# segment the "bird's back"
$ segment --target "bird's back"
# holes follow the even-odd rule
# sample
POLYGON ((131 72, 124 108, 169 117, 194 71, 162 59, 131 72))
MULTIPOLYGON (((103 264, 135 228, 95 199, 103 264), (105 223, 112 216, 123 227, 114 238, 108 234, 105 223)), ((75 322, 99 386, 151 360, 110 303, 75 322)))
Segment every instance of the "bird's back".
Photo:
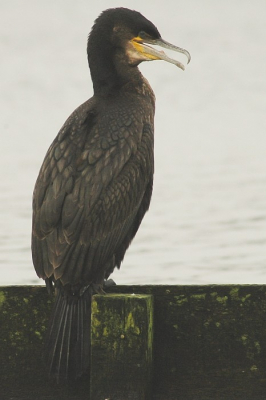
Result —
POLYGON ((101 283, 113 270, 115 266, 119 267, 126 251, 138 228, 143 217, 149 206, 152 189, 153 171, 153 130, 154 102, 153 93, 144 80, 142 86, 134 92, 129 88, 122 93, 116 94, 114 98, 100 98, 94 97, 77 108, 67 120, 47 152, 35 186, 33 204, 33 224, 32 245, 34 265, 38 275, 44 279, 51 278, 59 281, 64 285, 79 289, 83 286, 92 283, 101 283))

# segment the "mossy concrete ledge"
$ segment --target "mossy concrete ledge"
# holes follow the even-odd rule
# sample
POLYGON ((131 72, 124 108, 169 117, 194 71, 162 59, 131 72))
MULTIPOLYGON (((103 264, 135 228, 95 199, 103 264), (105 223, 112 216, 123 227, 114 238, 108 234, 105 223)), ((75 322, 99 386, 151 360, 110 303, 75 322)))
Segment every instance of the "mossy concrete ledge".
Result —
POLYGON ((153 323, 153 295, 135 294, 108 294, 104 296, 100 295, 93 296, 92 304, 91 325, 91 345, 90 398, 94 400, 101 400, 105 399, 116 400, 146 400, 150 399, 151 389, 152 367, 153 323))
MULTIPOLYGON (((104 396, 100 399, 123 400, 134 399, 139 383, 147 379, 147 387, 150 386, 150 366, 152 362, 152 400, 266 400, 266 285, 203 285, 199 286, 163 285, 149 285, 145 286, 134 285, 109 287, 107 296, 95 296, 92 303, 92 331, 91 376, 87 376, 71 385, 56 385, 49 381, 42 359, 43 344, 54 299, 47 294, 45 287, 38 286, 0 287, 0 400, 97 400, 99 384, 105 386, 104 396), (132 378, 132 386, 128 385, 129 389, 134 386, 131 399, 126 391, 124 380, 130 374, 132 378), (110 384, 112 378, 117 390, 111 398, 111 392, 105 388, 110 384), (125 392, 121 398, 121 389, 125 392), (152 302, 154 311, 152 316, 152 302)), ((140 393, 138 400, 143 398, 140 393)))

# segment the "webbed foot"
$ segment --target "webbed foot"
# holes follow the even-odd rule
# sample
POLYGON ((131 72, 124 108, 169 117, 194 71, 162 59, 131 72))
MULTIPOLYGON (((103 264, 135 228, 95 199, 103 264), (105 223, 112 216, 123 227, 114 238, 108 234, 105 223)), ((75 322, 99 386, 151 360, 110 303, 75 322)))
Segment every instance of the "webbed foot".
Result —
POLYGON ((103 284, 103 288, 105 289, 109 288, 113 286, 116 286, 116 284, 113 279, 107 279, 109 280, 105 280, 103 284))

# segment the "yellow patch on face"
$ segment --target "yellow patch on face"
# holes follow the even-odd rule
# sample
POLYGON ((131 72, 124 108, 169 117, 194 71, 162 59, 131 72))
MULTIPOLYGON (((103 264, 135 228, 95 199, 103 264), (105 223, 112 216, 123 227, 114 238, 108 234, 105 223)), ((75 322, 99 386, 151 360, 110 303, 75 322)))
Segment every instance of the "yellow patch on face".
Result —
POLYGON ((144 40, 140 37, 139 36, 135 37, 131 40, 133 41, 142 43, 143 41, 144 40))
POLYGON ((148 53, 142 43, 143 43, 143 39, 141 37, 137 36, 138 37, 134 37, 131 41, 132 44, 137 51, 139 53, 151 60, 159 60, 160 58, 154 55, 148 53))

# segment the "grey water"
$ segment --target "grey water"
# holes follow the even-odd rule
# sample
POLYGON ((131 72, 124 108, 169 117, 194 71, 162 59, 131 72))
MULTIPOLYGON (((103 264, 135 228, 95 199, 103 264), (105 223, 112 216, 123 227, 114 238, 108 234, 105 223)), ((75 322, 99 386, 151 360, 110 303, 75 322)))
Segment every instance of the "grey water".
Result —
MULTIPOLYGON (((30 248, 32 191, 44 156, 51 142, 70 113, 80 104, 92 95, 92 86, 86 58, 86 39, 94 20, 102 10, 120 5, 140 11, 156 25, 164 39, 190 51, 192 59, 185 72, 163 61, 142 64, 141 69, 156 93, 155 171, 154 192, 151 206, 136 237, 127 253, 121 269, 112 275, 118 284, 150 284, 266 283, 266 4, 265 0, 243 1, 226 0, 218 3, 208 0, 154 1, 115 1, 61 0, 43 2, 11 0, 0 2, 0 50, 1 58, 0 127, 0 284, 40 284, 32 265, 30 248)), ((183 55, 174 54, 180 61, 185 62, 183 55)))

